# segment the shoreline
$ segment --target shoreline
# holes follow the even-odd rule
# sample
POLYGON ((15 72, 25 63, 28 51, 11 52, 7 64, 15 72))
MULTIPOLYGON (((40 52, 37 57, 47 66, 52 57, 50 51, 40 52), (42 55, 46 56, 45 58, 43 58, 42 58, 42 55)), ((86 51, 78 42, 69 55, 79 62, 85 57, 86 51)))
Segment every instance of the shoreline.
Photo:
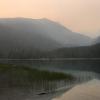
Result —
POLYGON ((100 60, 100 58, 46 58, 32 59, 12 59, 0 58, 0 61, 4 60, 5 61, 58 61, 62 60, 60 61, 67 60, 65 61, 70 60, 68 61, 72 60, 70 61, 75 60, 77 60, 75 61, 80 60, 100 60))

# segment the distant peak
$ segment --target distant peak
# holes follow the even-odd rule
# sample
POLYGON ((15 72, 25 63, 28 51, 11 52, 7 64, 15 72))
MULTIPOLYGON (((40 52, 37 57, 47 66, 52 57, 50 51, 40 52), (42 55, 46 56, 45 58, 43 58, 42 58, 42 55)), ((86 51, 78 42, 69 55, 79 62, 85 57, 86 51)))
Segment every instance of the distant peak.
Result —
POLYGON ((38 19, 46 22, 55 22, 51 20, 46 18, 40 18, 42 19, 38 19))
POLYGON ((41 20, 50 20, 46 18, 45 18, 41 18, 41 20))

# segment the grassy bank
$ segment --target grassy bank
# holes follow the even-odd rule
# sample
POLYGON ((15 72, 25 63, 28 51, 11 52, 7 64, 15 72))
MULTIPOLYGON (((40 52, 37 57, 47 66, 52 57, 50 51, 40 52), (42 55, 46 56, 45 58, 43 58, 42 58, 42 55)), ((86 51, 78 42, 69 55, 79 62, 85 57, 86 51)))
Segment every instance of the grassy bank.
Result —
POLYGON ((75 78, 71 75, 57 72, 41 71, 42 70, 35 69, 25 66, 18 65, 14 65, 0 64, 0 87, 21 87, 19 88, 24 87, 39 88, 43 88, 47 89, 52 87, 56 87, 56 84, 55 83, 63 80, 68 81, 70 81, 74 79, 75 78))

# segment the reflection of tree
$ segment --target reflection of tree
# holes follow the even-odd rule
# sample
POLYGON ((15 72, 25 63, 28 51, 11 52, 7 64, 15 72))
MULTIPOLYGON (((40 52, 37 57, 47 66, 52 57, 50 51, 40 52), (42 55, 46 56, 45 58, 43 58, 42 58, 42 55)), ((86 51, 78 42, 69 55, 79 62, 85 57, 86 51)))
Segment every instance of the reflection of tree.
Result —
POLYGON ((7 65, 3 64, 5 65, 0 65, 0 79, 2 78, 2 80, 0 80, 0 88, 1 87, 17 88, 31 88, 34 92, 35 90, 37 91, 39 90, 47 92, 54 91, 57 87, 56 88, 57 83, 58 83, 63 80, 68 80, 66 81, 73 80, 74 78, 74 77, 68 74, 64 74, 59 72, 60 73, 56 72, 42 71, 35 69, 23 66, 15 65, 17 66, 11 65, 7 65))

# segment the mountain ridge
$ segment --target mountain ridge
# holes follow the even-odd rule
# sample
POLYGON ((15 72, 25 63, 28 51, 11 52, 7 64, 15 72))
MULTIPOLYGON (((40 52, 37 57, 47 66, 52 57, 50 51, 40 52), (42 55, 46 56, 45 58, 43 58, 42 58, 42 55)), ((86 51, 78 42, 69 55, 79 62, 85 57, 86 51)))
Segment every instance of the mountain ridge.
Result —
POLYGON ((83 45, 82 46, 90 44, 89 42, 92 40, 88 37, 78 33, 73 32, 68 29, 62 25, 56 22, 52 21, 48 19, 37 19, 21 18, 6 18, 8 19, 2 18, 4 19, 0 19, 0 26, 1 24, 3 25, 7 27, 7 26, 16 30, 16 28, 18 28, 17 30, 28 32, 32 32, 35 33, 35 32, 40 35, 41 34, 50 38, 51 38, 61 44, 63 44, 67 46, 67 44, 72 46, 79 46, 83 45))

